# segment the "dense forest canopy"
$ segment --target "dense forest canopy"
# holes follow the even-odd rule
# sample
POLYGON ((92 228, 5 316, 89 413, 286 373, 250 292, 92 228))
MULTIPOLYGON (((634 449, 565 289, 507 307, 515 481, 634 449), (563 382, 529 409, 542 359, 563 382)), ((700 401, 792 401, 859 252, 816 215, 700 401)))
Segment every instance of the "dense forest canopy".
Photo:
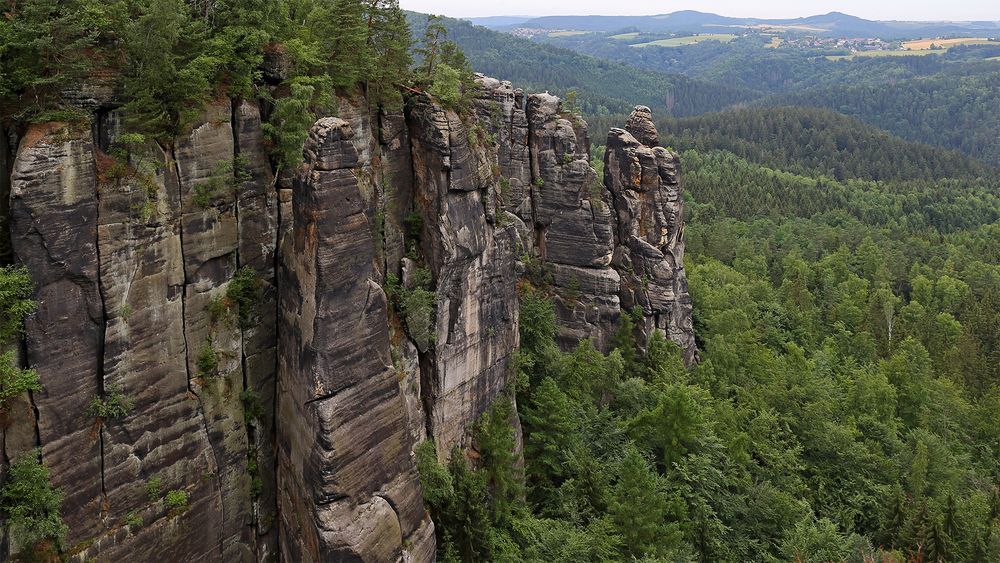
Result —
MULTIPOLYGON (((762 165, 807 175, 823 175, 840 180, 851 178, 878 180, 904 179, 915 180, 958 178, 990 178, 996 175, 997 168, 979 162, 953 150, 944 150, 931 145, 906 141, 877 128, 829 110, 801 107, 783 107, 770 108, 744 108, 686 118, 659 117, 656 121, 660 131, 669 132, 668 140, 671 147, 677 150, 725 150, 762 165)), ((603 131, 624 122, 625 115, 594 116, 587 121, 594 131, 603 131)))

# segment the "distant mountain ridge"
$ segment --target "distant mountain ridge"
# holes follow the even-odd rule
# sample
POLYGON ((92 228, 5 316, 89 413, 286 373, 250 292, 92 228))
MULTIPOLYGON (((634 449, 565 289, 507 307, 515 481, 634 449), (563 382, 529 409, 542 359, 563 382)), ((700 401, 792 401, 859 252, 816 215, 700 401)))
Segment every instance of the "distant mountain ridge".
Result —
POLYGON ((608 32, 632 29, 643 32, 653 32, 696 33, 717 32, 722 28, 769 26, 786 28, 782 31, 808 33, 847 37, 861 37, 904 38, 951 35, 986 34, 1000 34, 1000 21, 953 22, 949 21, 883 21, 869 20, 839 12, 789 19, 738 18, 690 10, 665 14, 638 16, 549 16, 527 19, 510 17, 473 18, 476 24, 499 30, 519 28, 551 29, 608 32))

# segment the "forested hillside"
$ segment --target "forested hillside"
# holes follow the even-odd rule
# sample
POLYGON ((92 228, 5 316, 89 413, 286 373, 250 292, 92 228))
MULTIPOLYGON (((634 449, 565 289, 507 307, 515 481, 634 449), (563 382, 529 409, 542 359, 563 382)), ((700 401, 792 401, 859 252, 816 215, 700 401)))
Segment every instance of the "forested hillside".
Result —
MULTIPOLYGON (((441 18, 450 38, 462 48, 476 71, 510 80, 528 89, 547 90, 562 96, 571 90, 577 91, 579 109, 586 115, 628 112, 636 104, 647 105, 661 112, 684 116, 716 111, 753 98, 752 92, 717 84, 712 84, 675 74, 670 75, 638 69, 624 64, 582 56, 569 50, 540 44, 450 18, 441 18)), ((421 35, 428 19, 425 15, 411 13, 409 17, 416 37, 421 35)))
POLYGON ((769 104, 794 104, 828 108, 857 118, 905 138, 939 146, 956 149, 987 162, 1000 163, 1000 141, 995 133, 1000 127, 1000 114, 995 110, 1000 104, 1000 72, 994 69, 977 72, 973 69, 965 68, 928 76, 882 84, 862 83, 846 83, 821 87, 767 100, 769 104))
POLYGON ((825 108, 854 117, 903 138, 959 151, 984 161, 1000 163, 995 131, 1000 125, 995 109, 1000 103, 998 84, 1000 45, 974 45, 954 47, 945 52, 915 56, 862 57, 851 60, 829 60, 850 54, 849 50, 830 47, 800 48, 768 48, 769 36, 750 35, 727 42, 711 41, 673 47, 650 46, 635 48, 630 45, 652 40, 639 35, 627 40, 615 38, 631 35, 586 34, 540 38, 544 42, 651 71, 682 74, 700 81, 738 89, 755 105, 772 106, 796 105, 825 108))

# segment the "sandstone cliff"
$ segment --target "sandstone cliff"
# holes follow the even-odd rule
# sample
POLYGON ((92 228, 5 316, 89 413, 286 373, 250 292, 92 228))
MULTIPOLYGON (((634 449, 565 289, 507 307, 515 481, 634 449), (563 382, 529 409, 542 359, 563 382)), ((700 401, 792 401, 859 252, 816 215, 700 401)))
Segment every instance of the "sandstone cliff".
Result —
POLYGON ((78 560, 197 561, 426 561, 434 559, 434 528, 423 506, 412 450, 417 441, 433 439, 442 460, 456 447, 470 448, 473 422, 510 386, 511 361, 518 345, 518 282, 524 274, 549 287, 556 301, 561 342, 568 347, 587 337, 606 350, 623 310, 642 309, 639 337, 660 329, 697 361, 683 266, 683 223, 677 157, 661 147, 647 109, 638 107, 624 128, 609 133, 604 179, 591 168, 587 125, 549 94, 525 94, 508 83, 483 77, 472 109, 463 116, 441 107, 426 95, 412 94, 400 110, 371 109, 362 97, 342 97, 339 116, 320 119, 311 130, 299 170, 278 172, 269 164, 258 104, 224 100, 208 105, 192 130, 169 146, 122 137, 120 114, 109 101, 95 112, 93 128, 52 122, 4 139, 0 162, 10 194, 9 228, 13 256, 32 274, 39 308, 27 321, 23 361, 38 370, 44 389, 16 401, 2 440, 6 462, 38 446, 55 485, 63 489, 69 549, 78 560), (99 419, 87 408, 92 399, 116 395, 133 402, 128 415, 99 419), (168 492, 186 492, 185 505, 167 503, 168 492))

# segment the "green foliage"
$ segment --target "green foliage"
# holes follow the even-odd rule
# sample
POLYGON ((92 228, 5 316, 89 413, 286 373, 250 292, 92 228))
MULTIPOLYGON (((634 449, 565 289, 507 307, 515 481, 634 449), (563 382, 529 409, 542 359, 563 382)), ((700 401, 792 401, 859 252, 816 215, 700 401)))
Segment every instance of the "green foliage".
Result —
POLYGON ((473 431, 476 447, 480 455, 477 469, 486 476, 492 499, 491 519, 494 523, 501 526, 512 521, 515 516, 514 502, 522 496, 522 477, 515 466, 515 455, 516 441, 514 431, 514 413, 513 404, 510 399, 502 397, 494 401, 489 411, 483 414, 473 431))
POLYGON ((679 539, 677 529, 667 523, 668 509, 666 498, 659 493, 656 474, 650 469, 638 450, 629 448, 617 471, 618 479, 610 493, 609 513, 616 528, 623 538, 626 553, 637 558, 664 554, 665 550, 679 539))
POLYGON ((133 511, 128 512, 123 520, 124 524, 130 527, 136 528, 142 526, 143 522, 141 516, 137 514, 133 511))
POLYGON ((286 81, 288 94, 277 99, 269 120, 262 125, 264 133, 268 136, 273 145, 273 154, 285 167, 294 167, 301 163, 303 146, 308 136, 309 129, 316 120, 318 110, 312 109, 328 106, 332 103, 332 82, 329 76, 323 74, 315 76, 295 76, 286 81))
POLYGON ((6 412, 11 400, 29 391, 41 391, 42 387, 37 372, 31 369, 21 369, 16 366, 14 352, 8 351, 0 355, 0 413, 6 412))
POLYGON ((150 502, 157 502, 162 496, 162 479, 158 476, 149 479, 145 486, 145 490, 147 498, 150 502))
POLYGON ((682 151, 690 149, 705 153, 709 150, 725 150, 754 163, 803 175, 824 175, 840 181, 852 178, 876 180, 923 180, 962 177, 972 178, 988 175, 989 168, 956 152, 906 141, 862 122, 828 110, 800 107, 739 109, 683 119, 659 120, 659 129, 669 131, 671 144, 682 151))
POLYGON ((555 314, 553 304, 544 294, 534 291, 527 291, 521 294, 520 325, 519 324, 521 350, 532 354, 541 355, 551 347, 556 334, 555 314))
POLYGON ((81 118, 81 113, 65 106, 61 95, 65 89, 76 85, 85 77, 90 66, 105 63, 100 52, 87 54, 87 50, 108 39, 121 24, 121 4, 117 2, 110 6, 99 0, 34 0, 27 2, 10 2, 5 4, 3 16, 0 20, 0 118, 12 117, 32 121, 45 121, 53 119, 71 120, 81 118))
POLYGON ((168 144, 189 125, 201 111, 203 103, 208 100, 223 61, 207 48, 211 30, 203 19, 193 17, 185 0, 149 0, 148 8, 129 22, 122 31, 126 64, 125 85, 128 101, 124 109, 133 129, 147 133, 168 144))
POLYGON ((259 306, 262 299, 263 285, 255 269, 250 266, 244 266, 235 273, 227 288, 226 296, 229 302, 235 304, 237 312, 238 327, 243 330, 248 330, 256 324, 259 314, 259 306))
POLYGON ((250 387, 240 393, 240 399, 244 406, 244 419, 247 424, 259 424, 263 419, 266 412, 259 393, 250 387))
POLYGON ((245 182, 250 179, 246 155, 240 155, 232 160, 221 160, 217 162, 212 174, 209 178, 196 184, 192 191, 192 202, 199 207, 206 208, 212 205, 216 199, 228 193, 232 194, 245 182))
POLYGON ((12 535, 17 539, 18 545, 29 547, 44 541, 53 541, 57 547, 61 545, 68 530, 60 515, 60 508, 63 498, 62 490, 52 488, 49 479, 49 470, 41 463, 38 450, 19 457, 9 467, 6 481, 0 492, 0 507, 7 519, 7 524, 12 535))
POLYGON ((450 109, 459 109, 462 105, 463 100, 462 87, 462 76, 460 71, 444 63, 439 63, 434 67, 432 83, 428 91, 440 105, 450 109))
POLYGON ((219 356, 214 347, 214 340, 210 334, 207 336, 200 352, 196 360, 196 365, 198 369, 198 373, 199 377, 210 377, 218 374, 219 360, 219 356))
POLYGON ((165 505, 173 512, 182 512, 188 508, 189 496, 185 490, 179 489, 168 491, 164 497, 165 505))
POLYGON ((120 387, 113 386, 108 388, 103 396, 95 396, 88 406, 87 413, 102 420, 119 419, 128 415, 134 407, 134 400, 125 394, 120 387))
POLYGON ((31 299, 34 288, 26 267, 9 265, 0 267, 0 343, 6 343, 22 332, 24 317, 37 309, 37 303, 31 299))
POLYGON ((432 277, 430 271, 426 268, 416 268, 412 274, 409 287, 405 287, 400 284, 398 278, 392 275, 387 277, 386 288, 387 294, 398 309, 406 324, 407 331, 418 347, 422 352, 428 350, 435 340, 435 318, 436 294, 432 288, 432 277))

